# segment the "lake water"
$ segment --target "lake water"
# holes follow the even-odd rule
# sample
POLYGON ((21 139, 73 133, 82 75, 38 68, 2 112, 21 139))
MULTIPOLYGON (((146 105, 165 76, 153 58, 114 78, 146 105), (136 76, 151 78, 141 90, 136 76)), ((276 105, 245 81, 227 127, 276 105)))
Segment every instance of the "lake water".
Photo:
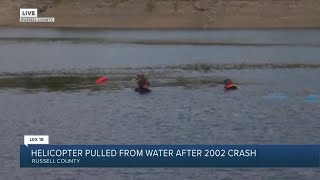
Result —
POLYGON ((0 119, 1 123, 0 172, 0 179, 164 179, 317 179, 320 175, 319 169, 278 169, 262 168, 258 169, 192 168, 102 168, 98 169, 86 168, 55 169, 51 168, 23 169, 19 167, 19 145, 23 143, 23 134, 49 134, 51 144, 320 144, 320 101, 316 99, 309 100, 320 95, 320 30, 186 30, 182 31, 134 30, 21 29, 3 28, 0 31, 0 119), (144 72, 150 79, 153 92, 142 96, 133 92, 135 73, 144 72), (239 91, 227 93, 223 91, 222 81, 226 78, 232 78, 240 87, 239 91), (95 80, 101 76, 108 76, 111 81, 101 86, 95 85, 95 80))

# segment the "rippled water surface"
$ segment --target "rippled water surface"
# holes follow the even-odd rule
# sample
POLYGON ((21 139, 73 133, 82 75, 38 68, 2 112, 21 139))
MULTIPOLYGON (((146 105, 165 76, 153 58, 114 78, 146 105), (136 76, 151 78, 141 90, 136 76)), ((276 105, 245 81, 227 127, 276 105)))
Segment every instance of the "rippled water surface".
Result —
POLYGON ((320 90, 320 30, 264 30, 174 31, 83 30, 67 29, 9 29, 1 28, 0 33, 0 118, 1 122, 0 179, 164 179, 317 179, 320 175, 319 169, 227 169, 201 168, 138 168, 124 169, 118 168, 80 169, 19 169, 19 147, 25 134, 49 134, 51 144, 320 144, 320 104, 319 100, 320 90), (135 73, 143 71, 150 79, 153 92, 147 95, 139 95, 133 92, 135 73), (227 93, 223 91, 222 81, 226 78, 232 78, 240 87, 239 91, 227 93), (109 82, 99 86, 94 83, 99 76, 109 76, 109 82))

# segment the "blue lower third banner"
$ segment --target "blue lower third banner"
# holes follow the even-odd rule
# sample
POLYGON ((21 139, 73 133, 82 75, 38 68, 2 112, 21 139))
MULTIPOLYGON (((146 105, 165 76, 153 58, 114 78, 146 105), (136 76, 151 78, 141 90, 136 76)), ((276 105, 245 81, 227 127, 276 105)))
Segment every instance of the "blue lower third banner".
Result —
POLYGON ((320 145, 28 145, 30 146, 20 145, 20 167, 319 167, 320 159, 320 145))

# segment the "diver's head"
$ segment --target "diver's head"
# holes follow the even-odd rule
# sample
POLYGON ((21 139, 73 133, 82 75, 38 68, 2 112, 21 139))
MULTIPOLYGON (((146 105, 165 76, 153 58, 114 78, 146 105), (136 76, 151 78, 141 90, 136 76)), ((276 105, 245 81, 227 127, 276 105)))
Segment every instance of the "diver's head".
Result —
POLYGON ((145 76, 142 74, 138 74, 136 75, 137 79, 143 79, 145 76))
POLYGON ((222 82, 225 84, 233 83, 231 79, 227 79, 222 82))

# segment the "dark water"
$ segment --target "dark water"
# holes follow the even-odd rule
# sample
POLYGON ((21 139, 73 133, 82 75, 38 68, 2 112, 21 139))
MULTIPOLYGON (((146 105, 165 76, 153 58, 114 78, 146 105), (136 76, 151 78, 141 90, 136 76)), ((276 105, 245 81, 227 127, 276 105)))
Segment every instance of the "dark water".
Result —
POLYGON ((115 168, 85 169, 81 168, 59 169, 19 169, 19 145, 23 143, 23 134, 49 134, 51 144, 320 144, 320 100, 306 101, 307 97, 317 97, 320 93, 320 30, 265 30, 247 31, 243 30, 225 31, 128 31, 36 29, 0 29, 0 110, 1 132, 0 141, 2 145, 0 149, 0 179, 165 179, 318 179, 320 173, 319 169, 225 169, 203 168, 135 168, 127 169, 115 168), (142 70, 150 79, 153 93, 143 96, 133 93, 134 74, 142 70), (231 78, 239 84, 241 90, 225 94, 221 82, 226 78, 231 78), (102 86, 95 85, 94 80, 103 75, 109 76, 110 81, 102 86))

